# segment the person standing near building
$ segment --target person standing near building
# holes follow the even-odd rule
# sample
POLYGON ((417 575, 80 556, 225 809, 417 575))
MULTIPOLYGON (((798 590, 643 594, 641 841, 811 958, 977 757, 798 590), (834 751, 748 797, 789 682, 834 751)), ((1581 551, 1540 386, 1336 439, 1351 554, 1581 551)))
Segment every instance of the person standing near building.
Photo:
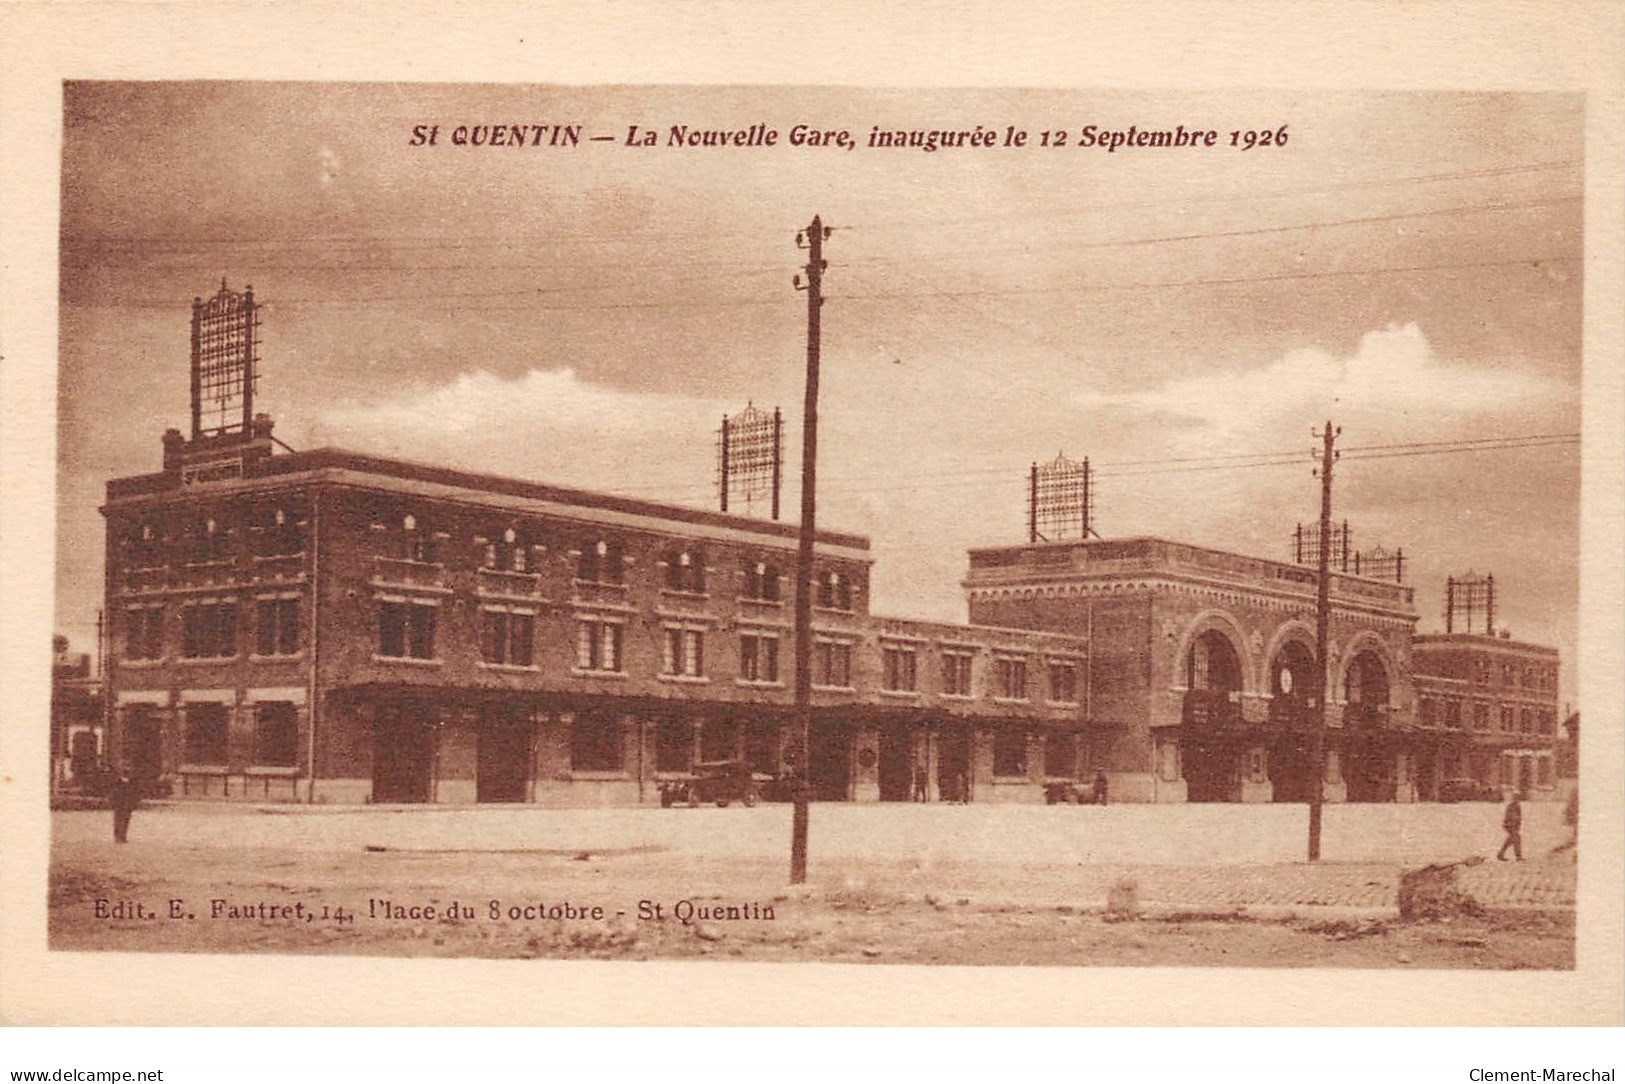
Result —
POLYGON ((1498 860, 1506 861, 1506 852, 1509 847, 1513 849, 1517 861, 1523 861, 1521 842, 1521 793, 1515 792, 1507 805, 1503 818, 1503 827, 1506 833, 1506 837, 1497 855, 1498 860))
POLYGON ((1093 782, 1094 799, 1097 804, 1103 805, 1107 803, 1108 791, 1108 781, 1102 769, 1096 771, 1093 782))
POLYGON ((139 802, 139 787, 126 770, 118 769, 113 772, 108 789, 108 799, 113 812, 114 839, 118 844, 127 842, 128 827, 134 810, 139 802))
POLYGON ((914 802, 929 802, 928 785, 928 774, 926 761, 922 758, 915 760, 913 768, 913 779, 912 796, 914 802))

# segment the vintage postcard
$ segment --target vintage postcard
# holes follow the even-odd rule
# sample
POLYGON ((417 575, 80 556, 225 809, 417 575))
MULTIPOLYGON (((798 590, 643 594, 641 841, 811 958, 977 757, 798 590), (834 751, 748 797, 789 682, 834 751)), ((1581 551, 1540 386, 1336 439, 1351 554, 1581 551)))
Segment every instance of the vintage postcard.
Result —
MULTIPOLYGON (((1590 342, 1588 97, 1579 89, 766 85, 732 82, 86 77, 61 82, 49 778, 39 794, 45 958, 74 971, 261 967, 294 958, 317 975, 404 975, 522 960, 605 988, 806 973, 874 991, 942 982, 1217 984, 1246 973, 1331 990, 1492 981, 1540 999, 1512 1015, 1470 998, 1430 1022, 1591 1023, 1613 1003, 1593 969, 1617 955, 1618 899, 1597 914, 1585 878, 1618 858, 1618 831, 1591 818, 1619 804, 1588 756, 1618 768, 1618 702, 1596 697, 1582 562, 1586 456, 1617 459, 1617 435, 1586 428, 1595 365, 1617 368, 1617 347, 1590 342)), ((1268 1022, 1273 1012, 1199 1014, 1092 1007, 1116 1022, 1268 1022)))

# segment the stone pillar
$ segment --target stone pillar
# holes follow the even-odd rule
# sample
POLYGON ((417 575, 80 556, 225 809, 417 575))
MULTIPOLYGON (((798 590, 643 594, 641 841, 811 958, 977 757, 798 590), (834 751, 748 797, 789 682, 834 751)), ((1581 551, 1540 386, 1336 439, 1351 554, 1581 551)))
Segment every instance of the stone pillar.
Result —
POLYGON ((1342 775, 1340 749, 1328 748, 1325 752, 1326 760, 1323 788, 1323 801, 1329 803, 1340 803, 1347 801, 1347 786, 1342 775))
POLYGON ((880 790, 878 766, 880 737, 877 729, 869 724, 856 728, 852 798, 855 802, 877 802, 880 798, 880 790))

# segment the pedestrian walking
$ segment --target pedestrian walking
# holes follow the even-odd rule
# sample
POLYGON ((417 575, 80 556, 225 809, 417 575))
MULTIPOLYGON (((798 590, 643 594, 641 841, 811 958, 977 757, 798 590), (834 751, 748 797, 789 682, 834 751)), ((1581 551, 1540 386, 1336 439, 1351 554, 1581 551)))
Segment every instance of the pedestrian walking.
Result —
POLYGON ((1108 789, 1108 782, 1107 778, 1102 770, 1097 770, 1094 777, 1093 786, 1095 803, 1103 805, 1107 803, 1108 789))
POLYGON ((130 820, 139 800, 139 787, 126 771, 121 769, 114 772, 108 788, 108 799, 113 812, 113 826, 115 843, 126 843, 130 820))
POLYGON ((1523 795, 1515 792, 1507 805, 1503 818, 1503 827, 1506 833, 1505 839, 1497 855, 1498 860, 1505 861, 1508 848, 1512 848, 1517 861, 1523 861, 1521 842, 1521 799, 1523 795))

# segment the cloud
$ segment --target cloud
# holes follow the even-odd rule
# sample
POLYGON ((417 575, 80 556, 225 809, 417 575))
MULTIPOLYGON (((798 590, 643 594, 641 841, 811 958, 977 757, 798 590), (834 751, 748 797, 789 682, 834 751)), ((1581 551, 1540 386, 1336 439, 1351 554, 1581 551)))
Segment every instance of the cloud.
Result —
POLYGON ((1451 364, 1438 357, 1419 325, 1410 323, 1366 332, 1351 355, 1341 359, 1318 347, 1294 350, 1268 364, 1245 372, 1214 372, 1176 381, 1149 391, 1124 394, 1096 393, 1083 400, 1089 406, 1125 410, 1182 424, 1186 430, 1178 439, 1212 448, 1216 441, 1237 447, 1276 446, 1304 435, 1321 420, 1331 418, 1364 443, 1381 436, 1431 440, 1472 420, 1515 414, 1531 418, 1574 408, 1577 392, 1562 382, 1516 366, 1451 364))
POLYGON ((339 404, 320 410, 308 433, 309 441, 464 467, 509 476, 610 489, 630 486, 642 490, 664 483, 691 485, 709 480, 714 452, 711 439, 724 407, 707 399, 618 389, 583 381, 572 368, 533 370, 511 379, 483 371, 466 372, 447 383, 408 391, 376 402, 339 404))

